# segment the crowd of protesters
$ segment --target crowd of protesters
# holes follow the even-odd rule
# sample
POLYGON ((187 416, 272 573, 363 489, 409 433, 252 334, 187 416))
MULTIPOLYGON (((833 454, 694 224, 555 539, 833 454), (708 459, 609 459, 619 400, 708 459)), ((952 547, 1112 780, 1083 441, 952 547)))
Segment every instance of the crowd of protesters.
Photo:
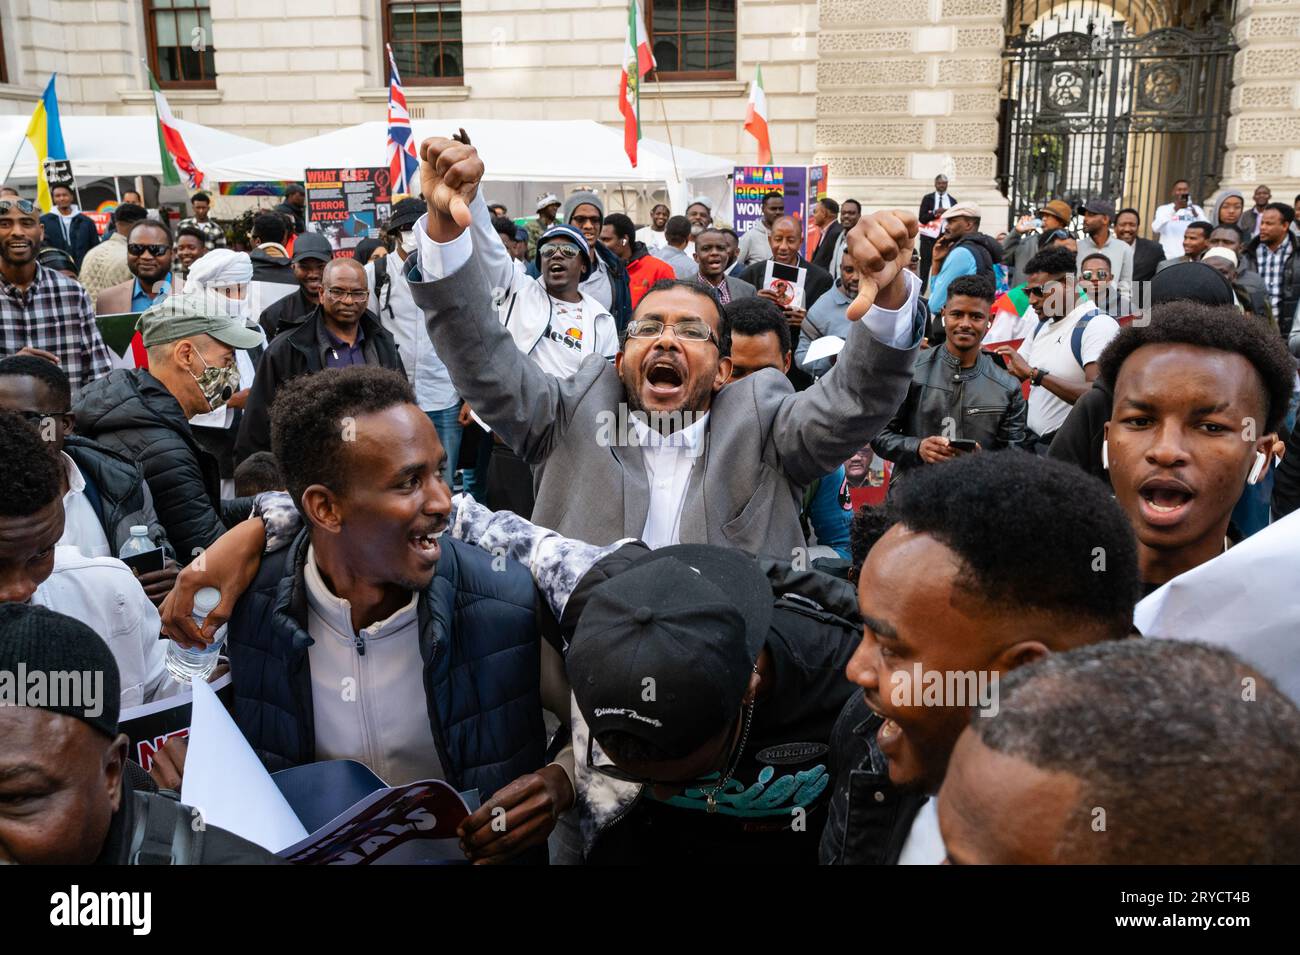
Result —
MULTIPOLYGON (((996 235, 941 175, 917 211, 865 211, 858 198, 820 199, 804 224, 774 191, 740 236, 699 196, 679 212, 658 202, 642 225, 589 190, 540 196, 526 226, 490 201, 478 151, 455 137, 421 144, 424 195, 400 199, 377 235, 343 257, 309 227, 301 188, 251 219, 247 249, 213 220, 203 192, 175 231, 138 201, 120 204, 103 241, 60 186, 49 214, 7 189, 0 212, 0 672, 95 671, 107 695, 96 713, 60 701, 0 706, 0 862, 134 864, 179 858, 141 834, 182 829, 186 743, 172 739, 146 772, 118 725, 122 711, 185 691, 164 666, 167 646, 204 647, 224 627, 233 720, 268 771, 351 758, 392 786, 436 778, 482 799, 458 830, 460 852, 474 864, 1300 863, 1300 723, 1295 674, 1232 653, 1232 626, 1213 644, 1139 632, 1134 611, 1144 598, 1222 565, 1247 538, 1272 533, 1299 505, 1300 231, 1293 206, 1227 189, 1202 208, 1181 179, 1150 221, 1106 198, 1047 197, 996 235), (161 553, 160 568, 136 574, 116 556, 139 535, 161 553), (109 350, 100 321, 138 314, 129 351, 109 350), (221 592, 206 620, 192 614, 201 587, 221 592)), ((192 863, 283 861, 241 837, 213 826, 183 854, 192 863)), ((1261 605, 1242 630, 1264 631, 1283 608, 1261 605)))

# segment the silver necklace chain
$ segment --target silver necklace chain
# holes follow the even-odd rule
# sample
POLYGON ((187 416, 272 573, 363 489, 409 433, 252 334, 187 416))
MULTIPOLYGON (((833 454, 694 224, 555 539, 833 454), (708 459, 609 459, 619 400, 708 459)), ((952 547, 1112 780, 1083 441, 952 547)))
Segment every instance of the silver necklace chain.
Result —
POLYGON ((751 703, 747 708, 741 742, 731 766, 726 773, 712 789, 700 788, 701 793, 707 797, 707 813, 715 813, 717 809, 716 796, 727 784, 732 778, 743 755, 750 730, 755 704, 751 703))

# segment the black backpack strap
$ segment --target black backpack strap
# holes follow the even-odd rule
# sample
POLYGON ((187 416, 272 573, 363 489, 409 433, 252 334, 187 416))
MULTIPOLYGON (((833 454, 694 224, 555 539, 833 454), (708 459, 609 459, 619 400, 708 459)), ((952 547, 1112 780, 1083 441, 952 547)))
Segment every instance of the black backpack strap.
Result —
POLYGON ((201 856, 204 833, 202 823, 195 811, 165 796, 133 792, 134 825, 128 859, 129 865, 195 865, 201 856))

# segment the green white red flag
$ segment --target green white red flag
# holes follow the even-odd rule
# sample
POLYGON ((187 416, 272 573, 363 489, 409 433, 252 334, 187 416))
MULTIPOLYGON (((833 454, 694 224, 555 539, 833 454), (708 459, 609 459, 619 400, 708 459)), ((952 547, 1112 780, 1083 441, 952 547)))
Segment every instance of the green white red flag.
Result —
POLYGON ((756 76, 751 86, 744 129, 758 141, 758 165, 770 165, 772 156, 768 128, 768 111, 766 95, 762 84, 761 65, 756 68, 756 76))
POLYGON ((625 150, 633 167, 637 165, 638 142, 641 137, 639 117, 639 96, 641 79, 656 66, 650 46, 648 33, 638 0, 630 0, 628 14, 628 31, 622 63, 619 107, 624 119, 624 138, 625 150))
POLYGON ((158 137, 163 185, 180 185, 183 175, 190 189, 200 189, 205 177, 193 161, 184 142, 179 128, 166 100, 151 71, 147 71, 155 102, 158 137))

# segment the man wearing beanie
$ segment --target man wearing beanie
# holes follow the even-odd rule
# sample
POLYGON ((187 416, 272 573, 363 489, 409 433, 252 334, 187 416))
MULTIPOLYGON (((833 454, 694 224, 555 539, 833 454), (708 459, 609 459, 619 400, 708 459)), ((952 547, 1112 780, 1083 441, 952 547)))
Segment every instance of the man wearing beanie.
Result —
POLYGON ((247 517, 252 501, 222 501, 218 461, 196 441, 187 420, 197 415, 222 408, 242 387, 234 351, 258 347, 264 341, 261 332, 248 328, 240 317, 216 310, 213 296, 170 297, 146 310, 138 323, 149 359, 149 369, 118 369, 86 386, 74 407, 78 432, 137 461, 153 496, 155 509, 180 562, 186 564, 224 532, 227 526, 247 517))
POLYGON ((577 191, 564 202, 561 221, 577 229, 585 237, 592 260, 591 273, 582 281, 581 290, 593 298, 612 315, 620 333, 626 326, 633 311, 629 280, 626 269, 618 257, 598 240, 605 214, 603 203, 595 193, 590 191, 577 191))
POLYGON ((0 674, 8 678, 0 683, 0 723, 0 799, 27 807, 21 815, 0 814, 0 863, 86 865, 205 864, 276 864, 280 861, 268 851, 219 828, 198 824, 198 811, 151 791, 148 776, 126 759, 130 740, 118 731, 120 677, 109 647, 83 622, 40 607, 0 604, 0 674))

